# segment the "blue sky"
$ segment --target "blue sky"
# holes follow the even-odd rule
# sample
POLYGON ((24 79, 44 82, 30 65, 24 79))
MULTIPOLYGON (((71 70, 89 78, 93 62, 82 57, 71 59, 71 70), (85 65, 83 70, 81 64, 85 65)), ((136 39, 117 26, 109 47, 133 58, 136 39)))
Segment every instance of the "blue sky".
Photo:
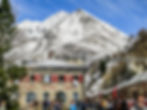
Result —
POLYGON ((143 28, 147 28, 147 10, 146 12, 147 4, 147 0, 10 0, 12 4, 14 12, 16 16, 17 20, 18 23, 28 19, 34 21, 34 20, 41 21, 58 12, 59 11, 64 10, 68 12, 72 12, 80 8, 81 9, 85 10, 90 13, 99 18, 107 22, 127 34, 132 35, 136 34, 139 30, 143 28))

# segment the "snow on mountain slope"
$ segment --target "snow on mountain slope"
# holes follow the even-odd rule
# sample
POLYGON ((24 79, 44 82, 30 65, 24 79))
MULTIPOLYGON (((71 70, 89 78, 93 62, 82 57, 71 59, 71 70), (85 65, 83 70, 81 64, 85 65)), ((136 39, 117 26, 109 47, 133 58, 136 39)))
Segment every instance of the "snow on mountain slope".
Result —
POLYGON ((91 58, 94 56, 93 54, 89 56, 89 53, 92 51, 95 55, 98 54, 104 54, 101 56, 112 54, 114 53, 125 49, 125 47, 124 47, 127 43, 128 39, 126 35, 120 32, 111 26, 102 21, 97 19, 86 12, 80 10, 78 11, 73 13, 64 21, 59 25, 60 29, 60 31, 58 32, 60 36, 58 40, 59 42, 60 40, 65 46, 59 46, 61 47, 59 55, 62 56, 61 52, 62 53, 69 53, 73 56, 78 56, 76 55, 83 57, 91 58), (70 47, 70 50, 66 49, 65 50, 66 45, 73 43, 72 44, 74 43, 75 46, 70 47), (80 51, 80 52, 78 51, 79 49, 80 51), (71 48, 73 47, 74 49, 71 48), (85 51, 86 48, 86 53, 85 51))
POLYGON ((69 14, 63 11, 61 11, 59 12, 53 16, 52 16, 44 21, 42 24, 43 27, 47 29, 53 28, 60 24, 60 22, 61 24, 63 20, 64 21, 69 15, 69 14))
POLYGON ((81 10, 79 10, 72 13, 67 13, 63 11, 59 12, 42 22, 32 21, 25 21, 19 24, 18 25, 18 32, 13 42, 13 47, 10 52, 8 52, 5 56, 7 60, 11 60, 20 62, 33 60, 38 61, 49 59, 49 55, 50 53, 54 53, 54 57, 56 58, 65 59, 65 57, 71 59, 82 59, 84 63, 90 60, 95 57, 100 56, 111 55, 117 52, 122 51, 124 50, 126 45, 128 41, 128 37, 124 34, 103 21, 100 20, 86 12, 81 10))

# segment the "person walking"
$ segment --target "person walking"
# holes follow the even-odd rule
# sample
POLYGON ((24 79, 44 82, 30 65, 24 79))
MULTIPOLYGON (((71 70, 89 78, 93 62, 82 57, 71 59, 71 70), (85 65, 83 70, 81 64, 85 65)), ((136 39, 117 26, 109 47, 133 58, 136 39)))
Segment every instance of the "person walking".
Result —
POLYGON ((77 110, 77 106, 75 102, 73 101, 72 101, 70 106, 70 110, 77 110))

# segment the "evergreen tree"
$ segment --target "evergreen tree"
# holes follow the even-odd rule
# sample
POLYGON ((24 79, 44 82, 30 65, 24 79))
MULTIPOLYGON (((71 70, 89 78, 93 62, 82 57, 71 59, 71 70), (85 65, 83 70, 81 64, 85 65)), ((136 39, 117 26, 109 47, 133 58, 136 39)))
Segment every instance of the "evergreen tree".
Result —
POLYGON ((16 28, 15 27, 15 19, 13 15, 12 10, 10 5, 9 0, 2 0, 0 4, 0 102, 3 101, 6 103, 6 109, 9 110, 19 110, 19 105, 16 98, 15 97, 18 91, 17 83, 16 85, 14 82, 23 76, 25 72, 25 68, 24 67, 20 67, 13 65, 11 65, 7 64, 7 67, 4 61, 4 54, 9 50, 11 46, 11 42, 15 33, 16 28))

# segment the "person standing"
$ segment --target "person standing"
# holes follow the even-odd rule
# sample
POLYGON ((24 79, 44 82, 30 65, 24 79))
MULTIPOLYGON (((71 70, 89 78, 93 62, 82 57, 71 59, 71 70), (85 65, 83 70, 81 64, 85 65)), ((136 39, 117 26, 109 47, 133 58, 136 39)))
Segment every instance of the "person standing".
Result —
POLYGON ((138 95, 134 105, 131 109, 132 110, 147 110, 147 108, 145 106, 145 99, 143 95, 139 95, 139 97, 138 95))
POLYGON ((53 110, 62 110, 62 104, 57 100, 56 100, 53 106, 53 110))
POLYGON ((49 110, 50 106, 50 101, 46 98, 43 102, 42 106, 43 110, 49 110))
POLYGON ((120 97, 120 110, 129 110, 128 104, 126 98, 126 96, 122 95, 120 97))
POLYGON ((6 110, 6 105, 4 101, 0 102, 0 110, 6 110))
POLYGON ((95 104, 94 107, 95 105, 95 110, 104 110, 103 106, 102 101, 100 98, 95 104))
POLYGON ((36 100, 34 101, 32 107, 33 105, 33 110, 40 110, 39 106, 39 102, 36 100))
POLYGON ((73 101, 72 101, 70 106, 70 110, 77 110, 77 107, 75 102, 73 101))

